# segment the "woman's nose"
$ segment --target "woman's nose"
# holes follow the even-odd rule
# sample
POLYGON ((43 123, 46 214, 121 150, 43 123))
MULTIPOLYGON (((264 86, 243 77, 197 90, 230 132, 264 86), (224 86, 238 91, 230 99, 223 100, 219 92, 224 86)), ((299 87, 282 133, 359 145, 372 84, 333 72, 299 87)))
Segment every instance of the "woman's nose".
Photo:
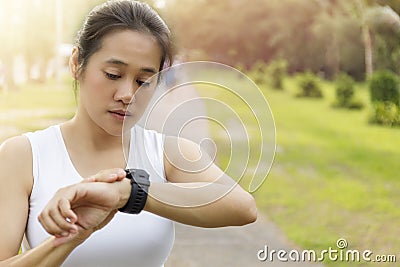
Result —
POLYGON ((129 104, 132 101, 134 101, 134 96, 138 88, 137 86, 133 85, 134 84, 130 82, 126 82, 122 84, 121 84, 115 93, 114 98, 117 101, 121 101, 125 103, 125 104, 129 104))

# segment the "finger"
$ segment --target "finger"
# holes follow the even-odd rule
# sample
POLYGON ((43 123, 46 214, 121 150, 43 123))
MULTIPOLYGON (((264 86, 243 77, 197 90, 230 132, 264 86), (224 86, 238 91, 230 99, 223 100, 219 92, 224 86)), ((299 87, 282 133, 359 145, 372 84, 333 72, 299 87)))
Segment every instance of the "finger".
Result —
POLYGON ((77 222, 78 218, 76 214, 71 210, 71 206, 69 201, 68 200, 63 198, 59 202, 59 210, 62 216, 68 224, 69 226, 69 232, 72 233, 76 233, 78 230, 77 226, 74 224, 77 222))
MULTIPOLYGON (((69 217, 65 217, 62 213, 60 209, 60 201, 58 205, 53 209, 49 210, 49 215, 52 220, 61 231, 61 232, 55 234, 65 236, 65 232, 73 232, 77 231, 77 229, 75 225, 71 223, 66 219, 69 217)), ((66 213, 70 216, 72 216, 75 220, 76 216, 70 212, 66 211, 63 212, 66 213)), ((64 200, 64 204, 66 202, 65 201, 68 202, 69 201, 65 200, 64 200)))
POLYGON ((75 214, 71 208, 71 206, 70 201, 64 198, 63 198, 59 200, 59 209, 61 214, 64 218, 68 218, 71 223, 75 223, 77 219, 77 215, 75 214))
POLYGON ((96 177, 94 176, 90 176, 92 177, 84 178, 81 182, 83 183, 96 182, 96 177))
POLYGON ((122 180, 126 176, 126 172, 123 169, 119 168, 115 168, 113 169, 105 170, 98 173, 99 174, 94 177, 96 177, 96 181, 101 182, 113 182, 122 180))
POLYGON ((47 213, 41 213, 38 218, 39 221, 43 227, 50 235, 59 236, 65 236, 69 234, 67 232, 62 230, 54 221, 52 217, 49 212, 45 212, 47 213))
POLYGON ((125 178, 126 174, 126 172, 122 169, 118 168, 114 168, 114 169, 103 170, 98 173, 97 174, 83 180, 83 182, 103 182, 110 183, 118 181, 120 181, 125 178))

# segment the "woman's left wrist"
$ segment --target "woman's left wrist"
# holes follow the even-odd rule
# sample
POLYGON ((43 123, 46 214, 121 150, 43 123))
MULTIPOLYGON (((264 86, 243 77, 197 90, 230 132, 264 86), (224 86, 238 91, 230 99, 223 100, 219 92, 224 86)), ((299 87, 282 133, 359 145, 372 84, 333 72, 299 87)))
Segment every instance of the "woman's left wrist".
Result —
POLYGON ((126 178, 124 178, 119 184, 119 195, 120 197, 117 208, 120 208, 124 206, 128 201, 132 190, 131 183, 130 179, 126 178))

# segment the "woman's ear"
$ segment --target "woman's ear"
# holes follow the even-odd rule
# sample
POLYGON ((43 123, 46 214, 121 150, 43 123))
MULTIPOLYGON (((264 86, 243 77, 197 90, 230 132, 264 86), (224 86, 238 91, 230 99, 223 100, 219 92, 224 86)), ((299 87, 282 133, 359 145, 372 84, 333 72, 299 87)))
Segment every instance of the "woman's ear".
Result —
POLYGON ((72 53, 69 60, 69 66, 72 77, 76 80, 78 79, 79 73, 79 66, 78 61, 79 49, 76 47, 74 47, 72 51, 72 53))

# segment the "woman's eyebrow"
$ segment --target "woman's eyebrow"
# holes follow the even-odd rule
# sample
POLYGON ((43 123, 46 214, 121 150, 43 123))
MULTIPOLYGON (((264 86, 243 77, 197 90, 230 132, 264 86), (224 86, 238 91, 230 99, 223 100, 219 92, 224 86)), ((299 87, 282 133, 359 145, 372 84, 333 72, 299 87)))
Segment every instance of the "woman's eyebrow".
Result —
POLYGON ((120 60, 114 58, 110 58, 112 59, 107 60, 106 63, 115 65, 119 65, 128 66, 128 64, 120 60))
MULTIPOLYGON (((124 66, 124 67, 128 66, 128 63, 124 62, 121 60, 113 58, 110 59, 105 62, 108 64, 124 66)), ((154 68, 150 67, 144 67, 140 69, 142 72, 146 72, 152 74, 156 74, 157 72, 158 71, 154 68)))
POLYGON ((143 72, 146 72, 152 74, 156 74, 157 73, 156 69, 152 68, 148 68, 144 67, 146 68, 141 68, 142 73, 143 72))

